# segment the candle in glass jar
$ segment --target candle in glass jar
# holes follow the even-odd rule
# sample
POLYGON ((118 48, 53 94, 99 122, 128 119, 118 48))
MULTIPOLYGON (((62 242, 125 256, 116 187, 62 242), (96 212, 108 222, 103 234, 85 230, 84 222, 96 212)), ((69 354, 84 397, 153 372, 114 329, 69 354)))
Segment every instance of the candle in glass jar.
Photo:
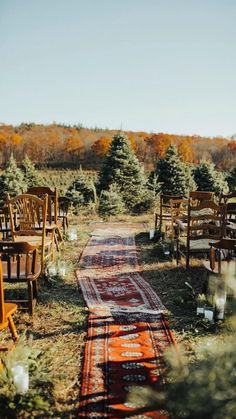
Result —
POLYGON ((213 309, 211 308, 205 308, 204 311, 204 315, 205 319, 208 319, 209 321, 213 321, 213 309))
POLYGON ((217 298, 216 301, 217 315, 217 319, 221 319, 220 320, 224 319, 225 300, 225 298, 217 298))
POLYGON ((153 230, 153 229, 149 231, 149 238, 152 239, 154 238, 155 230, 153 230))
POLYGON ((28 368, 26 365, 16 364, 12 369, 13 381, 16 391, 17 394, 24 394, 28 391, 29 387, 29 377, 28 368))

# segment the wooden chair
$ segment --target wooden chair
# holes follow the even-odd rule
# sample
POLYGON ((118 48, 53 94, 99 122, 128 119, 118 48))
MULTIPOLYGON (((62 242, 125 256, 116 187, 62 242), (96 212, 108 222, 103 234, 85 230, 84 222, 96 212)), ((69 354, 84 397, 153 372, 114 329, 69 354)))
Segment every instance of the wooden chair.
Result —
POLYGON ((17 305, 13 303, 8 303, 4 301, 3 277, 2 274, 2 263, 0 259, 0 330, 2 330, 9 327, 13 339, 15 342, 18 338, 18 335, 16 329, 12 316, 17 309, 17 305))
POLYGON ((70 206, 70 199, 66 197, 58 197, 58 212, 57 221, 61 221, 64 234, 65 234, 68 229, 69 226, 68 215, 69 210, 70 206))
POLYGON ((204 201, 212 201, 214 197, 214 192, 208 191, 191 191, 189 192, 189 196, 192 205, 195 203, 197 205, 204 201))
POLYGON ((235 260, 236 252, 236 239, 226 238, 222 238, 221 240, 214 242, 210 242, 210 246, 211 246, 209 254, 209 260, 204 262, 204 266, 209 274, 217 275, 218 276, 223 275, 227 275, 230 273, 236 276, 236 258, 235 260))
POLYGON ((11 235, 11 230, 9 213, 8 208, 6 205, 4 205, 0 213, 0 232, 1 234, 4 239, 8 239, 11 235))
POLYGON ((46 229, 49 233, 50 230, 53 234, 57 249, 58 251, 60 245, 64 243, 63 237, 61 231, 62 223, 61 219, 58 219, 59 204, 58 203, 58 193, 56 187, 53 191, 49 187, 41 186, 33 187, 28 189, 27 193, 37 196, 42 199, 47 193, 48 198, 47 219, 46 229))
POLYGON ((155 221, 155 230, 159 229, 161 231, 164 224, 165 224, 166 231, 170 226, 171 228, 171 209, 170 200, 173 199, 181 199, 182 197, 181 195, 175 196, 177 195, 169 195, 161 194, 160 197, 159 211, 154 213, 155 221))
POLYGON ((41 264, 38 258, 38 247, 30 244, 26 242, 18 242, 0 241, 0 252, 2 260, 2 264, 3 280, 10 283, 20 283, 24 282, 27 283, 28 291, 28 300, 13 301, 19 303, 27 303, 29 312, 32 316, 33 314, 34 308, 37 301, 37 281, 41 273, 41 264))
POLYGON ((171 226, 172 238, 176 238, 180 233, 185 231, 187 227, 188 202, 190 202, 188 200, 183 198, 184 199, 171 199, 170 201, 171 213, 171 226))
POLYGON ((42 200, 36 196, 28 194, 22 194, 12 198, 7 195, 7 202, 10 216, 12 240, 15 242, 27 242, 33 246, 37 246, 40 251, 41 257, 41 266, 43 272, 44 270, 45 260, 49 258, 54 259, 54 246, 53 235, 50 231, 46 236, 46 226, 47 204, 48 200, 47 195, 42 200), (16 222, 14 222, 14 215, 16 218, 16 222))
POLYGON ((234 238, 236 238, 236 191, 233 192, 228 194, 221 193, 219 200, 219 205, 224 204, 226 207, 226 233, 229 237, 234 238))
POLYGON ((218 241, 223 237, 225 229, 225 206, 220 206, 212 201, 204 201, 198 205, 192 205, 189 199, 188 210, 187 227, 186 231, 183 235, 179 234, 177 238, 176 247, 176 258, 178 262, 181 255, 186 258, 186 268, 188 268, 190 263, 190 255, 209 254, 210 247, 209 242, 218 241))

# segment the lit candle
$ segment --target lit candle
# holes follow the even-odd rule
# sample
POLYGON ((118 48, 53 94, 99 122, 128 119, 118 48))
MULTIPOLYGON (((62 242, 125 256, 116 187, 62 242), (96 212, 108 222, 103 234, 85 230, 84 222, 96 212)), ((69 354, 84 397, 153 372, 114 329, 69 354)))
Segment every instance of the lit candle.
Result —
POLYGON ((66 273, 66 269, 64 264, 63 263, 60 267, 59 265, 58 272, 59 276, 61 277, 65 277, 66 273))
POLYGON ((197 315, 200 314, 204 314, 204 306, 197 306, 197 315))
POLYGON ((56 276, 57 272, 56 266, 53 265, 48 268, 48 272, 50 276, 56 276))
POLYGON ((217 316, 217 320, 218 319, 222 320, 224 317, 225 302, 225 298, 217 298, 216 301, 217 316))
POLYGON ((205 308, 204 311, 204 315, 205 319, 208 319, 209 321, 213 321, 213 309, 211 308, 205 308))
POLYGON ((155 230, 153 230, 153 229, 149 231, 149 238, 152 239, 154 238, 155 230))
POLYGON ((29 387, 29 376, 28 369, 26 365, 16 364, 12 369, 13 378, 13 382, 16 390, 16 393, 20 394, 24 394, 28 391, 29 387))
POLYGON ((76 229, 72 229, 68 231, 68 240, 70 241, 77 240, 77 233, 76 229))

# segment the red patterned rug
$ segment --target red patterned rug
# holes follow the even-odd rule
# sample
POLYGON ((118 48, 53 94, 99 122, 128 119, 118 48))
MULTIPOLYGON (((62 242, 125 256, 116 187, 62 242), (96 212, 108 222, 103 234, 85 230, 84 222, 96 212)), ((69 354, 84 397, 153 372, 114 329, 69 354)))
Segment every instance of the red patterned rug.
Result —
POLYGON ((98 224, 93 234, 81 257, 81 268, 77 273, 78 282, 90 311, 88 333, 85 350, 85 355, 79 411, 79 418, 151 418, 167 418, 164 413, 153 411, 146 411, 145 407, 137 401, 135 405, 130 403, 127 398, 128 394, 138 386, 152 386, 158 382, 163 382, 165 375, 165 366, 163 360, 163 353, 174 341, 163 313, 165 309, 160 300, 138 272, 139 268, 134 238, 135 231, 142 229, 143 225, 129 224, 98 224))

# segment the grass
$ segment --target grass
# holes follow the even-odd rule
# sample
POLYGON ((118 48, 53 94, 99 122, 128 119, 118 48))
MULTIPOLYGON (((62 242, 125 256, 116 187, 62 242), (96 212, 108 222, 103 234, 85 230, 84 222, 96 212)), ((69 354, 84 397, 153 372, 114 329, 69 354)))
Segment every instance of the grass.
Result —
MULTIPOLYGON (((72 418, 77 416, 82 367, 85 342, 87 330, 87 312, 81 293, 76 286, 75 271, 79 264, 79 258, 93 228, 91 221, 95 221, 99 218, 85 214, 71 220, 71 224, 77 225, 79 239, 75 242, 67 242, 61 256, 67 263, 69 271, 64 280, 42 280, 39 292, 39 302, 36 307, 33 319, 26 313, 19 310, 15 318, 19 333, 26 332, 33 335, 33 347, 42 351, 41 360, 42 368, 47 371, 47 380, 52 383, 51 387, 50 408, 41 416, 37 407, 29 413, 19 410, 12 417, 22 418, 37 417, 72 418)), ((195 356, 195 350, 199 343, 210 336, 215 336, 222 338, 229 331, 226 323, 222 322, 212 325, 198 319, 196 315, 196 295, 204 290, 206 283, 204 272, 200 261, 195 261, 188 271, 182 266, 177 267, 174 260, 159 260, 157 245, 149 239, 148 230, 153 227, 153 221, 150 215, 135 217, 123 216, 109 219, 112 221, 130 221, 143 223, 143 228, 136 238, 137 249, 143 277, 154 289, 168 309, 170 324, 178 343, 184 344, 186 352, 190 360, 195 356), (190 284, 194 292, 186 285, 186 281, 190 284)), ((1 334, 2 343, 7 343, 9 335, 4 330, 1 334)), ((40 389, 42 395, 47 398, 47 387, 40 389)), ((30 391, 37 391, 37 386, 30 391)))

